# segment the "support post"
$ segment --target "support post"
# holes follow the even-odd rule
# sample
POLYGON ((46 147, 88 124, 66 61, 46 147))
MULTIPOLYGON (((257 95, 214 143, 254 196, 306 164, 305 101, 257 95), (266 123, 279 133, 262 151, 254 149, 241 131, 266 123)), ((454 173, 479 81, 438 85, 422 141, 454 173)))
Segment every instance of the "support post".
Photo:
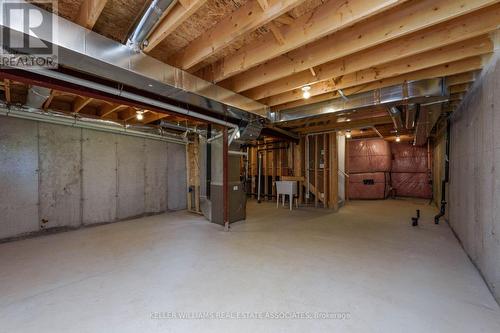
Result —
POLYGON ((228 184, 228 130, 226 126, 223 129, 223 214, 225 230, 229 232, 229 194, 228 189, 229 191, 228 184))
POLYGON ((257 186, 257 198, 259 204, 261 201, 261 186, 262 168, 262 153, 259 153, 258 150, 256 152, 258 156, 258 167, 257 186))
POLYGON ((329 145, 330 167, 330 198, 329 196, 330 202, 330 208, 334 209, 334 211, 338 211, 338 156, 337 141, 337 137, 336 133, 330 133, 329 145))
POLYGON ((320 192, 319 189, 319 179, 318 175, 319 163, 319 158, 318 139, 318 135, 315 135, 314 138, 314 186, 316 189, 315 198, 314 202, 316 209, 318 206, 318 197, 320 192))
POLYGON ((324 208, 328 208, 328 204, 330 196, 328 189, 329 189, 328 183, 329 161, 329 155, 328 144, 327 137, 328 139, 328 134, 323 134, 323 141, 322 139, 323 145, 323 196, 324 208))

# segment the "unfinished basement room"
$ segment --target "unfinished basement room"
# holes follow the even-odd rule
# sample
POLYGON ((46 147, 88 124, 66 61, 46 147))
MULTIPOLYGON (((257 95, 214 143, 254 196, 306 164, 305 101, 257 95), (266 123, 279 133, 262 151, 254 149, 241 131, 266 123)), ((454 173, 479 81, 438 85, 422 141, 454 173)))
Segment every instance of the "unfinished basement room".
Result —
POLYGON ((500 325, 500 0, 0 0, 1 53, 0 58, 0 332, 44 333, 229 332, 402 332, 499 333, 500 325))

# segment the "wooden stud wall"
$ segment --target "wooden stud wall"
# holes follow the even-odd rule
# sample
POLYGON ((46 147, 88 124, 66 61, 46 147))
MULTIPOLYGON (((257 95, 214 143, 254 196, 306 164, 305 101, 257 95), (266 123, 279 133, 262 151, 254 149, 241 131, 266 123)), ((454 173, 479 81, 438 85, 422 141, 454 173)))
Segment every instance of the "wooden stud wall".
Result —
MULTIPOLYGON (((305 164, 306 158, 310 159, 309 173, 310 189, 310 194, 315 207, 323 207, 338 210, 338 157, 336 132, 309 136, 309 157, 305 156, 306 136, 301 136, 298 143, 290 142, 280 142, 268 140, 262 140, 255 146, 249 148, 249 164, 248 169, 249 187, 252 197, 256 197, 258 189, 258 154, 262 154, 262 177, 261 200, 274 200, 276 195, 275 182, 282 179, 297 180, 299 184, 298 195, 299 203, 305 204, 305 194, 307 190, 306 175, 307 170, 305 164)), ((246 160, 242 157, 242 171, 246 160)))

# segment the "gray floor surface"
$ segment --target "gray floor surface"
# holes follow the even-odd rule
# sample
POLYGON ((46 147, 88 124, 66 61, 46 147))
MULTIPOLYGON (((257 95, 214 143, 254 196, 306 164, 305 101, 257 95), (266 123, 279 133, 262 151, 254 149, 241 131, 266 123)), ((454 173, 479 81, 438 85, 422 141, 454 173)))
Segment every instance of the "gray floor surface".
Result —
POLYGON ((248 221, 234 224, 228 234, 219 226, 206 222, 202 217, 184 212, 171 213, 74 231, 0 244, 0 332, 350 332, 500 332, 500 310, 481 277, 464 252, 446 224, 434 225, 432 218, 436 211, 424 201, 406 200, 382 201, 353 201, 336 213, 320 209, 306 208, 290 211, 270 203, 248 202, 248 221), (410 218, 418 207, 423 212, 419 228, 409 226, 410 218))

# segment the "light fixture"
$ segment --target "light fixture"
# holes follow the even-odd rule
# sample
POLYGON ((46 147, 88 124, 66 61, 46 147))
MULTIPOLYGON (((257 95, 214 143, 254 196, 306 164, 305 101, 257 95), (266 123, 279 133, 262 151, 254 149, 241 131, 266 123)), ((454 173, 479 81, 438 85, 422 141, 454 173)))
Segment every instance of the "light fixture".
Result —
POLYGON ((305 86, 301 88, 303 92, 303 98, 305 99, 309 99, 311 96, 310 89, 312 88, 309 86, 305 86))
POLYGON ((401 140, 400 136, 398 135, 396 135, 395 141, 398 142, 402 141, 401 140))
POLYGON ((352 135, 351 134, 351 130, 346 130, 346 131, 345 135, 347 139, 350 139, 352 135))
POLYGON ((143 111, 138 111, 140 110, 136 111, 136 119, 140 121, 144 119, 143 111))
POLYGON ((240 137, 240 132, 241 131, 237 130, 235 136, 236 139, 239 139, 240 137))

